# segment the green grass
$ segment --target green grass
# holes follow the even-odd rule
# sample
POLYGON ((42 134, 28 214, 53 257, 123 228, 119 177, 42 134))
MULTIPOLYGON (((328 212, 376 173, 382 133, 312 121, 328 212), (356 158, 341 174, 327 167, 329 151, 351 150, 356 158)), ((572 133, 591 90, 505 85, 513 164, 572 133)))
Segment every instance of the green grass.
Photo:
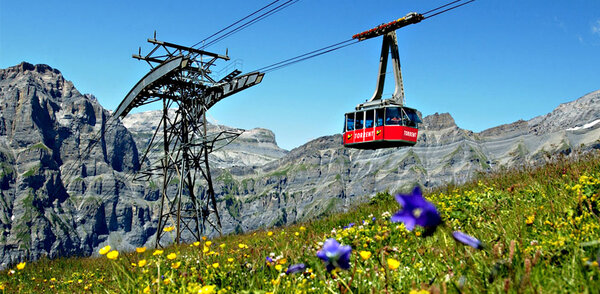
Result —
POLYGON ((389 222, 390 217, 399 207, 392 196, 384 192, 380 193, 368 203, 358 205, 349 212, 329 215, 308 223, 202 241, 194 244, 168 247, 160 256, 149 249, 143 253, 122 253, 115 261, 103 256, 96 258, 67 258, 29 263, 21 271, 14 266, 0 274, 0 286, 7 293, 81 293, 87 291, 95 293, 138 293, 146 290, 150 293, 196 293, 204 287, 223 293, 404 293, 420 291, 424 293, 600 293, 600 272, 597 264, 600 253, 600 156, 596 154, 582 156, 576 161, 560 159, 539 168, 526 167, 518 170, 506 170, 479 176, 475 181, 459 186, 450 185, 425 193, 425 197, 435 204, 444 222, 431 237, 424 237, 421 227, 409 232, 401 224, 389 222), (315 255, 327 238, 333 238, 353 248, 350 270, 328 273, 323 264, 315 255), (482 251, 454 242, 450 232, 455 230, 460 230, 481 240, 487 245, 482 251), (306 263, 307 271, 286 276, 285 271, 290 264, 306 263), (360 251, 368 251, 371 255, 367 260, 361 257, 360 251), (270 265, 264 260, 269 255, 276 262, 270 265), (398 267, 392 266, 394 261, 400 262, 398 267), (345 229, 351 222, 356 225, 345 229))

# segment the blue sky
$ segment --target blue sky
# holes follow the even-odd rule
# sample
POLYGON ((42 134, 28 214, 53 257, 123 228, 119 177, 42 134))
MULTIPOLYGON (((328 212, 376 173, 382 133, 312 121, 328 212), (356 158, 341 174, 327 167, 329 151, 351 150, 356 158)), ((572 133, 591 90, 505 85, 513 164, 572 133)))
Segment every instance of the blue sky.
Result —
MULTIPOLYGON (((397 31, 407 105, 418 109, 425 115, 449 112, 460 127, 478 132, 487 128, 548 113, 561 103, 568 102, 600 88, 600 0, 551 1, 535 0, 478 0, 463 7, 397 31)), ((130 89, 149 69, 148 64, 131 58, 141 45, 143 54, 152 48, 146 41, 157 30, 157 39, 187 45, 192 45, 273 0, 235 1, 0 1, 0 68, 7 68, 23 61, 47 64, 60 70, 81 92, 94 94, 106 109, 115 109, 130 89)), ((209 118, 219 123, 245 129, 260 127, 274 131, 280 147, 291 149, 317 137, 340 133, 343 121, 343 114, 370 97, 375 88, 381 39, 377 37, 319 57, 268 73, 260 85, 225 99, 209 111, 209 118)), ((288 8, 206 49, 223 54, 228 48, 230 58, 241 61, 245 72, 348 39, 354 34, 400 17, 411 11, 423 12, 451 1, 387 0, 302 0, 288 8)), ((386 80, 385 94, 391 96, 394 81, 391 77, 386 80)))

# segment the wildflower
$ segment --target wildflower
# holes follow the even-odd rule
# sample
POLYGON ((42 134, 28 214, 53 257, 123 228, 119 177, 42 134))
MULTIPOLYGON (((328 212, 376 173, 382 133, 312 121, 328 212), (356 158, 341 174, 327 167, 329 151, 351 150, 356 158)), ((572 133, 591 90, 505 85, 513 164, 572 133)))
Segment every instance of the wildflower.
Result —
POLYGON ((271 266, 271 265, 275 264, 275 262, 271 257, 267 256, 266 259, 266 261, 267 265, 271 266))
POLYGON ((343 227, 343 229, 347 229, 351 228, 356 224, 353 222, 351 223, 350 223, 346 226, 343 227))
POLYGON ((174 230, 175 228, 173 226, 169 226, 164 228, 164 232, 169 232, 174 230))
POLYGON ((286 271, 287 276, 288 275, 300 272, 302 272, 306 269, 306 265, 302 263, 298 263, 300 264, 296 264, 290 265, 286 271))
POLYGON ((167 258, 170 260, 172 260, 176 258, 178 256, 174 253, 171 253, 167 255, 167 258))
POLYGON ((147 263, 148 262, 144 259, 140 260, 138 262, 138 267, 142 267, 146 265, 147 263))
POLYGON ((212 294, 216 293, 215 290, 216 286, 214 285, 208 285, 203 287, 197 292, 200 294, 200 293, 205 294, 212 294))
POLYGON ((26 262, 22 262, 17 264, 17 269, 20 270, 24 269, 26 264, 26 262))
POLYGON ((367 251, 360 251, 359 254, 363 260, 366 260, 370 258, 372 254, 371 252, 367 251))
POLYGON ((283 269, 282 265, 278 264, 275 266, 275 268, 277 271, 281 271, 283 269))
POLYGON ((387 260, 388 268, 392 270, 393 270, 397 269, 400 265, 400 262, 397 260, 392 258, 388 258, 387 260))
POLYGON ((483 249, 484 247, 481 241, 471 236, 459 231, 455 231, 451 234, 455 240, 459 242, 477 249, 483 249))
POLYGON ((526 222, 527 226, 528 225, 534 224, 533 223, 535 219, 535 215, 530 215, 532 216, 528 216, 525 222, 526 222))
POLYGON ((323 260, 326 264, 326 268, 329 272, 335 268, 349 269, 350 265, 349 260, 352 249, 349 245, 341 246, 339 242, 332 238, 326 240, 323 246, 322 250, 317 252, 317 257, 323 260))
POLYGON ((117 258, 119 254, 119 252, 115 250, 113 250, 106 254, 106 257, 109 259, 113 260, 117 258))
POLYGON ((103 247, 99 250, 99 254, 104 255, 108 253, 111 249, 111 247, 112 246, 108 245, 103 247))
POLYGON ((157 249, 153 252, 153 256, 161 255, 164 251, 159 249, 157 249))
POLYGON ((267 234, 268 236, 272 236, 273 234, 272 230, 271 232, 270 230, 267 234))
POLYGON ((245 244, 241 243, 237 245, 239 246, 238 247, 241 249, 247 248, 249 247, 245 244))
POLYGON ((228 258, 228 262, 232 263, 234 260, 234 258, 228 258))
POLYGON ((224 247, 225 249, 226 245, 227 244, 223 243, 218 246, 223 249, 224 247))
POLYGON ((151 287, 147 286, 143 289, 143 293, 150 293, 150 288, 151 287))
POLYGON ((214 263, 213 262, 212 267, 216 269, 217 268, 219 267, 219 263, 214 263))
POLYGON ((397 202, 402 206, 402 209, 395 213, 391 218, 391 222, 402 222, 408 231, 412 231, 416 225, 424 227, 426 231, 425 231, 424 236, 430 235, 434 232, 436 227, 441 223, 440 215, 433 204, 422 197, 421 189, 417 186, 413 190, 412 194, 406 195, 399 194, 395 197, 397 202))
POLYGON ((205 244, 207 246, 211 246, 212 245, 212 241, 206 241, 205 244))
POLYGON ((201 244, 199 243, 201 242, 197 241, 192 244, 197 247, 201 244))
POLYGON ((171 264, 171 268, 176 269, 177 269, 181 266, 181 262, 177 261, 179 262, 176 262, 171 264))
POLYGON ((136 250, 137 253, 144 253, 146 251, 146 247, 137 247, 136 250))

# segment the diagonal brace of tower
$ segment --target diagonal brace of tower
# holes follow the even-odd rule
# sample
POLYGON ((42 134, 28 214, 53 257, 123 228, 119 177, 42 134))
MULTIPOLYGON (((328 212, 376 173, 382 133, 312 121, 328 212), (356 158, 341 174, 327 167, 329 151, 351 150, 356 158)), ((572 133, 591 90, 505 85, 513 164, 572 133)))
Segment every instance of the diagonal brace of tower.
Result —
POLYGON ((124 118, 133 108, 154 102, 162 102, 162 118, 147 146, 141 162, 148 163, 136 176, 136 180, 151 182, 160 182, 160 194, 161 200, 156 237, 156 247, 162 247, 172 240, 177 243, 201 240, 201 236, 207 233, 208 226, 222 235, 222 228, 208 159, 211 152, 224 146, 241 134, 243 130, 229 130, 210 132, 206 117, 207 110, 222 99, 260 83, 265 73, 256 72, 240 75, 240 71, 236 69, 218 81, 211 76, 211 69, 219 59, 228 61, 230 57, 153 39, 147 41, 155 46, 147 55, 136 54, 133 58, 146 61, 152 68, 132 89, 118 107, 112 116, 124 118), (175 238, 166 237, 165 227, 175 227, 175 238), (151 156, 155 151, 162 149, 162 156, 151 156))

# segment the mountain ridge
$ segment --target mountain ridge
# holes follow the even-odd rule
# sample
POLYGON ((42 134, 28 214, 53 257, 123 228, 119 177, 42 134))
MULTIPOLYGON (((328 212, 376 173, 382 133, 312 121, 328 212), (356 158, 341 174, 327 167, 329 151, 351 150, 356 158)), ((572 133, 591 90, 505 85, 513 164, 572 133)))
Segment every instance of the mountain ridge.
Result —
MULTIPOLYGON (((0 71, 0 268, 16 260, 35 259, 41 256, 90 255, 106 244, 127 251, 143 245, 152 246, 160 201, 157 187, 130 182, 131 174, 148 163, 140 161, 138 150, 144 150, 148 137, 156 128, 157 121, 151 122, 150 113, 136 121, 136 114, 131 114, 121 122, 109 123, 110 112, 104 109, 92 95, 78 93, 71 81, 66 81, 60 72, 48 66, 24 63, 0 71), (85 150, 95 145, 87 159, 85 150)), ((272 131, 258 128, 244 131, 237 140, 210 156, 214 181, 224 233, 243 232, 304 221, 362 203, 381 191, 405 191, 419 184, 426 188, 467 181, 477 172, 543 162, 553 154, 571 154, 574 150, 599 149, 600 124, 586 125, 600 119, 600 91, 594 91, 574 101, 562 104, 548 114, 495 127, 477 133, 459 128, 449 113, 438 113, 424 117, 417 144, 410 148, 379 150, 350 150, 341 146, 341 134, 320 137, 289 151, 279 148, 272 131)), ((214 130, 230 127, 211 125, 214 130)), ((209 231, 208 236, 215 236, 217 232, 209 231)))

